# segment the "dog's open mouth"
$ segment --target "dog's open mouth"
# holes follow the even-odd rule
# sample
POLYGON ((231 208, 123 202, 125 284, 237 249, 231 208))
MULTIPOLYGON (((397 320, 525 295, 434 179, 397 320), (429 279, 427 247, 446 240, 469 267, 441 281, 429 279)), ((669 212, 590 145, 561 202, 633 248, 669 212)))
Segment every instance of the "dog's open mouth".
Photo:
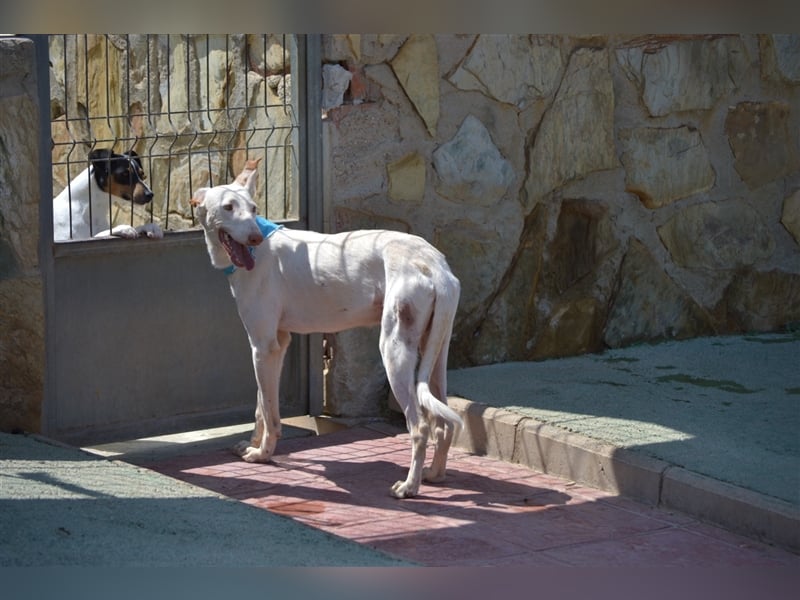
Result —
POLYGON ((244 268, 249 271, 253 269, 254 265, 254 260, 250 252, 250 248, 238 242, 229 234, 220 228, 219 233, 219 239, 228 254, 230 259, 235 266, 239 268, 244 268))

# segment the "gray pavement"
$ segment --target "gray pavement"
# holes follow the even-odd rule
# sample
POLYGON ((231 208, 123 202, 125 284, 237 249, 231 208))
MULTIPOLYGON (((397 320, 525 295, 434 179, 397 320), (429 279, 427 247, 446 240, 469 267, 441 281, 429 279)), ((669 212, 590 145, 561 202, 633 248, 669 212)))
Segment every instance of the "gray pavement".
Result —
MULTIPOLYGON (((741 531, 800 549, 800 332, 692 339, 612 350, 605 353, 538 362, 506 363, 449 372, 449 393, 464 413, 479 414, 478 428, 491 421, 494 440, 483 440, 483 445, 506 458, 606 489, 611 489, 657 504, 665 504, 741 531)), ((474 418, 467 447, 488 434, 477 432, 474 418)))
POLYGON ((0 434, 0 566, 143 566, 147 567, 166 566, 392 566, 408 564, 369 548, 143 468, 29 436, 0 434))

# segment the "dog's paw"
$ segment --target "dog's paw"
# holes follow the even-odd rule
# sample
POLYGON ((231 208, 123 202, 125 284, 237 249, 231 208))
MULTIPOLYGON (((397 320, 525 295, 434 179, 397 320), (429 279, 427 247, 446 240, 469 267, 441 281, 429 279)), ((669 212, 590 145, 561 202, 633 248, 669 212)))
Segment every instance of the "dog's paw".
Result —
POLYGON ((440 483, 444 481, 446 477, 444 470, 440 472, 435 470, 431 467, 423 467, 422 474, 422 479, 427 482, 434 483, 440 483))
POLYGON ((271 457, 270 453, 266 451, 263 451, 258 447, 250 445, 248 442, 244 441, 239 443, 235 448, 235 452, 246 462, 253 463, 265 463, 269 461, 271 457))
POLYGON ((164 235, 163 231, 159 225, 155 223, 147 223, 136 228, 138 235, 142 237, 147 237, 153 239, 162 239, 164 235))
POLYGON ((418 489, 410 485, 405 479, 397 482, 390 488, 390 494, 395 497, 400 499, 413 497, 417 495, 418 489))

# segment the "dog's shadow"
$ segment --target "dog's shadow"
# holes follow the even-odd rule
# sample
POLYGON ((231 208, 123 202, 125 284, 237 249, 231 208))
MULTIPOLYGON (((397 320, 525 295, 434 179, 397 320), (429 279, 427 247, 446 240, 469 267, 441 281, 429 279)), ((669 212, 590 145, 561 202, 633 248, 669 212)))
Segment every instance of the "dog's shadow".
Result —
POLYGON ((447 514, 452 517, 478 510, 491 510, 516 514, 536 511, 567 504, 572 498, 568 493, 536 484, 532 470, 529 484, 524 476, 514 480, 500 479, 468 469, 470 465, 451 459, 444 482, 438 483, 423 482, 417 496, 400 500, 390 495, 389 489, 395 481, 406 479, 407 466, 379 458, 366 461, 329 460, 298 457, 290 453, 275 455, 270 463, 254 469, 263 468, 264 474, 210 474, 204 468, 169 473, 188 482, 221 494, 245 500, 277 513, 295 517, 306 517, 331 509, 342 510, 349 506, 426 515, 447 514))
POLYGON ((431 514, 446 512, 450 514, 480 508, 506 509, 514 511, 567 504, 571 496, 563 492, 519 480, 512 481, 494 478, 488 475, 466 470, 460 466, 447 467, 445 480, 438 483, 422 482, 417 496, 400 500, 389 494, 389 489, 394 482, 405 479, 408 469, 394 462, 379 459, 368 463, 345 463, 334 461, 314 460, 315 467, 324 466, 323 476, 332 485, 330 490, 314 488, 303 490, 293 486, 289 493, 295 495, 302 494, 319 501, 342 501, 348 504, 408 511, 420 514, 431 514))

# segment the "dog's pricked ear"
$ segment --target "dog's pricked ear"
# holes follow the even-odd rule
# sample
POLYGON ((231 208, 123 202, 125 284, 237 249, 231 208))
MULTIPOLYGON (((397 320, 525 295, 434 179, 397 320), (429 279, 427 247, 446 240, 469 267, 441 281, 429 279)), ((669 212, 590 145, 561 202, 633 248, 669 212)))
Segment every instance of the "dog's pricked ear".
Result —
POLYGON ((258 166, 261 160, 260 156, 258 159, 250 160, 246 161, 245 165, 240 174, 236 178, 234 182, 245 187, 252 198, 255 198, 258 179, 258 166))
POLYGON ((195 191, 193 197, 189 201, 190 204, 195 207, 199 207, 203 204, 206 194, 210 188, 204 187, 195 191))
POLYGON ((189 201, 190 205, 194 207, 196 215, 200 220, 202 224, 204 224, 207 211, 204 202, 206 194, 210 188, 205 187, 197 189, 193 196, 189 201))

